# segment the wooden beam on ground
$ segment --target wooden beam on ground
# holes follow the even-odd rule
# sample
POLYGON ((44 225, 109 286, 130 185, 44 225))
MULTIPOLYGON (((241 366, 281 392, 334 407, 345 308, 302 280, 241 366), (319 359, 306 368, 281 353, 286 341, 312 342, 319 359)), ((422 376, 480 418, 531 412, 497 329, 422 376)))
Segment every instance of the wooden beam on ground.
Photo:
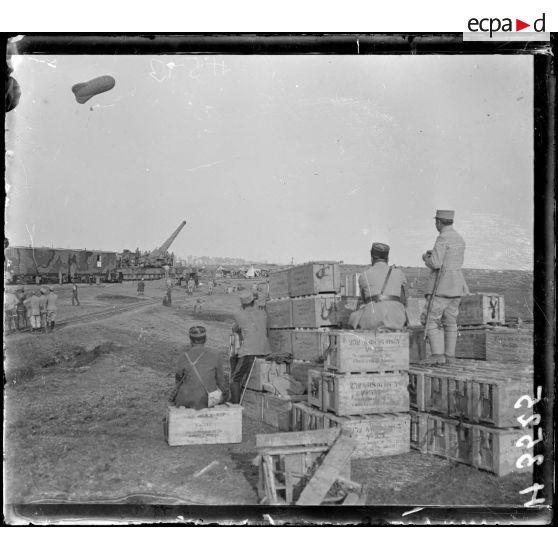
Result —
POLYGON ((326 455, 322 463, 313 476, 303 491, 296 505, 320 505, 327 494, 330 488, 340 474, 356 448, 356 444, 354 440, 345 436, 340 436, 326 455))
POLYGON ((301 445, 302 446, 316 444, 318 445, 331 444, 336 440, 340 433, 340 428, 331 428, 327 429, 315 430, 310 431, 288 432, 273 434, 256 434, 256 448, 269 447, 281 447, 301 445))

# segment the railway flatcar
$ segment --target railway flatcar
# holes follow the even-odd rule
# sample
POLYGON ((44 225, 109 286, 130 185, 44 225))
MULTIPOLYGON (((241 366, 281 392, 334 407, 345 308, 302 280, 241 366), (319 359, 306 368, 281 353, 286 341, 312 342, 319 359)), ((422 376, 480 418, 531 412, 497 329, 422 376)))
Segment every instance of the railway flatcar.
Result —
POLYGON ((90 250, 60 249, 44 247, 15 247, 5 249, 4 269, 5 279, 8 283, 64 283, 72 281, 84 282, 97 281, 108 282, 119 281, 119 276, 117 269, 117 252, 111 252, 90 250))

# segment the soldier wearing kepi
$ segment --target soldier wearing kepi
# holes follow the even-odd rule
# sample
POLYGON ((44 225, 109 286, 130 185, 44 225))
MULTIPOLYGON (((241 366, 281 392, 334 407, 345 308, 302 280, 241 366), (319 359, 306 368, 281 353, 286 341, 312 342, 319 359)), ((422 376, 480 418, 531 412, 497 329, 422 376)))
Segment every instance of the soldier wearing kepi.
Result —
POLYGON ((424 318, 426 333, 429 340, 432 355, 429 364, 442 364, 455 359, 455 349, 457 338, 457 319, 461 297, 470 294, 462 272, 466 244, 464 240, 453 228, 454 210, 437 210, 435 218, 435 225, 440 234, 437 238, 433 250, 425 252, 422 257, 427 267, 431 269, 427 291, 427 310, 424 318))
POLYGON ((190 345, 180 357, 175 378, 176 386, 169 400, 178 407, 182 406, 195 409, 202 409, 225 401, 228 397, 224 380, 222 361, 220 354, 216 351, 205 346, 206 340, 206 329, 202 326, 193 326, 189 330, 190 345), (210 397, 219 397, 219 401, 209 402, 210 397))
POLYGON ((241 387, 247 380, 256 358, 269 354, 270 348, 267 336, 267 317, 265 312, 256 306, 254 297, 252 293, 246 293, 240 296, 241 311, 236 314, 232 330, 240 336, 241 344, 237 355, 236 364, 231 374, 231 403, 236 404, 240 403, 241 393, 241 387))
POLYGON ((371 330, 382 328, 393 330, 399 330, 404 327, 406 320, 405 306, 406 302, 406 278, 402 270, 388 265, 390 247, 386 244, 380 243, 373 243, 370 251, 372 266, 366 269, 359 277, 359 286, 364 306, 351 315, 349 322, 352 327, 357 328, 371 330))

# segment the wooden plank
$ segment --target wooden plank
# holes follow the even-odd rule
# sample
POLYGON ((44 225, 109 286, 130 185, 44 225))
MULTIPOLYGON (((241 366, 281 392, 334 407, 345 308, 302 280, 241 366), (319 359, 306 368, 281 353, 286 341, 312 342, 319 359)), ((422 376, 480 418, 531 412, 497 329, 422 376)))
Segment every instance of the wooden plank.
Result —
POLYGON ((313 295, 323 293, 339 293, 341 285, 340 282, 339 263, 335 262, 311 262, 290 268, 289 273, 289 292, 291 297, 313 295))
POLYGON ((341 372, 357 372, 391 370, 409 370, 409 334, 405 332, 382 333, 378 332, 361 330, 342 330, 329 333, 330 346, 324 367, 341 372))
POLYGON ((354 440, 342 435, 334 444, 329 451, 321 464, 304 489, 295 505, 320 505, 343 468, 350 459, 356 445, 354 440))
POLYGON ((221 405, 208 409, 195 410, 182 407, 176 407, 169 405, 167 409, 166 423, 167 433, 166 439, 169 446, 208 444, 240 443, 242 439, 242 408, 238 405, 221 405))
POLYGON ((334 295, 317 295, 298 298, 292 298, 292 326, 296 328, 317 328, 337 325, 337 303, 341 298, 334 295))
POLYGON ((256 448, 267 447, 273 447, 297 445, 324 444, 331 444, 336 440, 340 433, 340 428, 295 432, 283 432, 275 434, 256 434, 256 448))

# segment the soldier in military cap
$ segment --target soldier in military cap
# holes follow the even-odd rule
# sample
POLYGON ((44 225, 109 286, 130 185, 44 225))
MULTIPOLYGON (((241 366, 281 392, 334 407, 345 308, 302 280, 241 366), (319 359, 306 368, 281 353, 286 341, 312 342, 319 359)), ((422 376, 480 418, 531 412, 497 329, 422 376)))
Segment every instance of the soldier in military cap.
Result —
POLYGON ((249 292, 241 295, 240 299, 241 305, 241 311, 236 314, 232 330, 240 336, 241 344, 237 356, 235 367, 231 374, 231 403, 236 404, 240 403, 241 387, 247 379, 253 366, 256 357, 260 357, 269 354, 270 348, 267 336, 267 319, 265 311, 256 306, 253 294, 249 292))
POLYGON ((427 300, 432 297, 430 310, 424 318, 427 336, 429 340, 432 356, 429 362, 433 364, 440 364, 453 360, 455 356, 455 349, 457 338, 457 319, 461 297, 470 294, 462 272, 466 243, 453 227, 455 211, 451 210, 437 210, 435 218, 435 226, 439 233, 433 249, 424 253, 422 257, 425 264, 431 271, 427 292, 427 300), (436 293, 433 291, 437 281, 436 293))
POLYGON ((406 320, 405 306, 406 302, 406 278, 402 270, 388 264, 390 247, 386 244, 377 242, 372 244, 370 253, 372 266, 366 269, 359 277, 359 284, 363 306, 351 315, 349 322, 354 328, 367 329, 372 330, 382 328, 393 330, 399 330, 404 327, 406 320))
POLYGON ((218 352, 205 346, 207 337, 205 327, 199 325, 189 328, 190 346, 185 349, 178 362, 175 378, 176 382, 176 387, 170 399, 177 407, 181 406, 198 409, 209 407, 208 394, 214 392, 218 389, 222 392, 222 402, 229 398, 224 379, 222 360, 218 352), (194 366, 198 373, 194 372, 194 366))

